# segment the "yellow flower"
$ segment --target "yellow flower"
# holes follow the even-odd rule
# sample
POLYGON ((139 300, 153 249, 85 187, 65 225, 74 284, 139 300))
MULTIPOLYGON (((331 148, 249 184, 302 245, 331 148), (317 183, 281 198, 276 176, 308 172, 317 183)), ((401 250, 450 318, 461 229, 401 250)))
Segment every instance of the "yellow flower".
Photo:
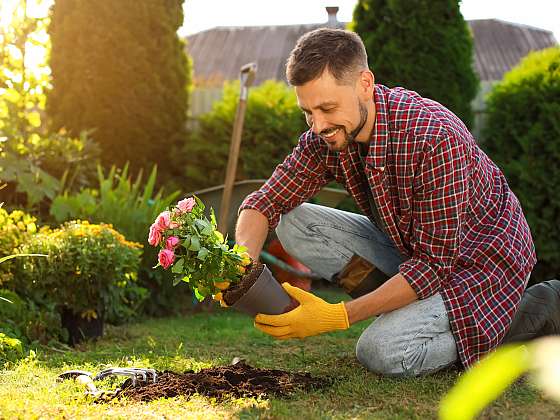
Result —
POLYGON ((218 294, 212 295, 212 296, 214 300, 219 302, 221 307, 225 307, 227 308, 228 306, 223 299, 223 297, 222 292, 216 293, 218 294))
POLYGON ((37 225, 36 227, 35 223, 32 222, 27 224, 27 230, 29 233, 33 233, 37 232, 37 225))
POLYGON ((247 252, 244 252, 239 255, 243 258, 242 259, 241 263, 243 266, 247 266, 251 264, 252 262, 252 260, 250 256, 247 252))
POLYGON ((87 309, 89 310, 86 310, 81 313, 81 317, 88 320, 89 321, 92 319, 97 319, 98 317, 98 316, 95 310, 91 309, 87 309))
POLYGON ((230 284, 230 282, 228 281, 223 281, 219 282, 214 282, 215 287, 216 287, 221 290, 224 290, 228 288, 230 284))

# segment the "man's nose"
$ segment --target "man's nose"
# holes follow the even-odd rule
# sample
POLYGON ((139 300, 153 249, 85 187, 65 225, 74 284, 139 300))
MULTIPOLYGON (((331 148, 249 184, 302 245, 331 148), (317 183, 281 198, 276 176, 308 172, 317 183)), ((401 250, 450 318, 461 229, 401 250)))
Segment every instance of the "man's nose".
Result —
POLYGON ((313 115, 310 119, 312 131, 316 134, 318 135, 324 130, 327 128, 326 120, 319 115, 313 115))

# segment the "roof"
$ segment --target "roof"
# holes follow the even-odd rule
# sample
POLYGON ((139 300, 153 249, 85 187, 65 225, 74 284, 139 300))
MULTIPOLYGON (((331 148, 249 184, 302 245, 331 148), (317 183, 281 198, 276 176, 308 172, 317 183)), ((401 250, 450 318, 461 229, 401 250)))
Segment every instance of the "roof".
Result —
MULTIPOLYGON (((306 32, 325 26, 325 24, 303 24, 297 25, 238 27, 218 27, 187 36, 187 49, 193 60, 195 82, 199 85, 220 85, 225 80, 238 79, 240 67, 249 62, 257 62, 258 66, 256 85, 268 79, 285 80, 285 63, 298 38, 306 32)), ((550 31, 495 19, 469 20, 468 22, 473 32, 475 57, 475 69, 482 81, 499 80, 529 52, 546 48, 558 44, 550 31)), ((345 27, 344 23, 338 22, 338 27, 345 27)))

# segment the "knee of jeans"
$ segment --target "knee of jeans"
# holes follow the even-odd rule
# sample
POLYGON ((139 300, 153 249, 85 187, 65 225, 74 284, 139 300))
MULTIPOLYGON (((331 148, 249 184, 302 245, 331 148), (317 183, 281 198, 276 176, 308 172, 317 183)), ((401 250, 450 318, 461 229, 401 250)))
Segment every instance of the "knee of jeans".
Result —
POLYGON ((291 255, 295 255, 297 252, 297 247, 303 245, 300 237, 301 233, 301 220, 303 220, 306 209, 305 203, 293 209, 289 212, 281 216, 280 221, 275 230, 277 236, 281 243, 283 248, 291 255))
POLYGON ((375 331, 370 331, 366 330, 360 337, 356 345, 356 356, 359 362, 370 371, 378 374, 387 375, 394 375, 402 371, 402 365, 394 361, 400 359, 394 357, 397 349, 392 349, 390 344, 386 342, 387 337, 385 337, 375 331))

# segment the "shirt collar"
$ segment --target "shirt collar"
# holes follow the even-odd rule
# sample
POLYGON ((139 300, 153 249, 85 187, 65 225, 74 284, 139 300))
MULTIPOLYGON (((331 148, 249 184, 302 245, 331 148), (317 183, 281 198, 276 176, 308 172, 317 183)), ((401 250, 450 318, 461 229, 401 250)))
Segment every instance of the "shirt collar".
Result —
POLYGON ((383 86, 375 84, 374 87, 374 95, 375 111, 376 113, 374 126, 371 134, 368 153, 365 159, 367 165, 381 171, 385 169, 386 152, 387 148, 388 133, 389 131, 388 124, 387 105, 383 86))

